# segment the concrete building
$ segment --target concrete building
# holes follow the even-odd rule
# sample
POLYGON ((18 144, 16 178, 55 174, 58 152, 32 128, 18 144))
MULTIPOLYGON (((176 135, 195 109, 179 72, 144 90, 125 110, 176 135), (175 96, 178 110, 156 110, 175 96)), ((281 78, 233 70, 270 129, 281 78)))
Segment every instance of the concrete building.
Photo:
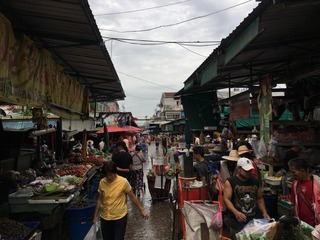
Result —
POLYGON ((183 107, 181 103, 181 99, 179 97, 175 97, 176 92, 164 92, 161 97, 160 102, 157 106, 157 109, 153 117, 148 123, 148 129, 149 129, 154 132, 167 131, 172 131, 172 129, 167 129, 167 124, 173 121, 175 121, 184 117, 183 107))

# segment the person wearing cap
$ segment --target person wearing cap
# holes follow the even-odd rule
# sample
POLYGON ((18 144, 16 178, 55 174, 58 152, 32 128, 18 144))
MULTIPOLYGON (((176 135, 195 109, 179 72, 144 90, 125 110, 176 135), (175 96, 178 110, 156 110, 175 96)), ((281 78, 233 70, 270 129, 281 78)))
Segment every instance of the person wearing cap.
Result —
POLYGON ((284 160, 284 166, 283 166, 286 171, 290 171, 289 170, 288 162, 292 159, 299 157, 300 157, 300 155, 301 151, 305 149, 301 141, 298 141, 296 140, 292 142, 292 147, 285 153, 284 160))
POLYGON ((224 197, 224 202, 227 208, 227 213, 224 218, 224 223, 231 228, 232 231, 236 233, 242 230, 247 223, 251 220, 256 217, 257 213, 257 207, 262 212, 263 218, 270 220, 270 218, 267 212, 261 188, 258 180, 252 177, 252 169, 254 168, 250 159, 246 158, 240 158, 237 162, 237 172, 236 176, 233 176, 226 180, 225 185, 223 199, 224 197))
POLYGON ((208 134, 205 138, 205 143, 207 143, 207 144, 211 142, 211 136, 208 134))
POLYGON ((242 158, 243 157, 247 158, 251 160, 254 168, 253 168, 252 172, 253 176, 254 176, 259 180, 260 180, 260 176, 259 169, 255 161, 257 161, 257 160, 254 155, 252 149, 250 149, 246 146, 248 145, 240 145, 238 148, 238 152, 240 157, 242 158))

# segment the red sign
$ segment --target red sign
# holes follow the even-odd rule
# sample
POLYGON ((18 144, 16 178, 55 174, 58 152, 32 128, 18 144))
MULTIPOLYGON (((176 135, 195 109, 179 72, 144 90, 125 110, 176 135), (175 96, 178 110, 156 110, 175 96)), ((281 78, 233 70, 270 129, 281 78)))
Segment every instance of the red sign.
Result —
POLYGON ((244 94, 240 94, 232 97, 230 108, 230 113, 229 120, 248 119, 250 118, 250 94, 248 93, 244 94))

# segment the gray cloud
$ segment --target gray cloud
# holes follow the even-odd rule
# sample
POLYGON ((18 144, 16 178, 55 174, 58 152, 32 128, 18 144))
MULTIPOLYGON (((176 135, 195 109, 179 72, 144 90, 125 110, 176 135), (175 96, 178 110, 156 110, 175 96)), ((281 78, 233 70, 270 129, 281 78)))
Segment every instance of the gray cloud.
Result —
MULTIPOLYGON (((159 26, 176 23, 231 7, 245 1, 233 0, 216 1, 208 0, 193 0, 180 4, 145 11, 123 14, 98 16, 102 14, 127 11, 147 8, 174 3, 180 0, 167 0, 162 1, 150 0, 120 0, 116 1, 94 0, 89 0, 90 5, 101 33, 102 37, 139 39, 169 41, 219 41, 229 35, 252 10, 258 3, 253 0, 240 6, 205 17, 174 26, 151 31, 131 33, 120 33, 102 30, 128 31, 152 28, 159 26)), ((153 115, 156 106, 160 101, 162 92, 178 91, 183 87, 183 83, 217 46, 201 47, 184 46, 195 53, 191 52, 176 44, 149 46, 133 45, 112 40, 105 43, 127 96, 125 100, 120 102, 120 106, 125 105, 125 111, 130 111, 135 117, 142 118, 153 115)))

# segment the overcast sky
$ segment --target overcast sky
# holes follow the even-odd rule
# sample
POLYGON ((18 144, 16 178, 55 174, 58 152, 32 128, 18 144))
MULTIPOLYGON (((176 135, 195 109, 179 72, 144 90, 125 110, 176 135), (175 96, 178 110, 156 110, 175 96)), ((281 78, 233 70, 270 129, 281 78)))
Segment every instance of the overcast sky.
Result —
POLYGON ((222 39, 228 36, 259 3, 253 0, 157 0, 89 0, 90 6, 105 43, 126 95, 125 101, 119 101, 120 111, 132 112, 133 116, 139 118, 152 117, 163 92, 176 92, 183 88, 183 83, 212 52, 218 45, 222 39))

